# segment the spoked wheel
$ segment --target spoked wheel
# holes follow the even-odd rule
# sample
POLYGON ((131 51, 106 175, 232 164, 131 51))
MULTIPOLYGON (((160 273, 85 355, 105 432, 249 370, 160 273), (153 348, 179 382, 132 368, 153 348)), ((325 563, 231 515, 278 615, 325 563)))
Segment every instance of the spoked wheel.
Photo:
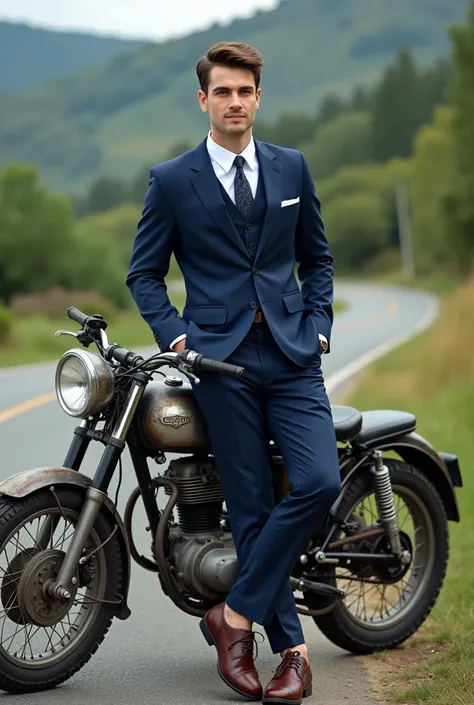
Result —
MULTIPOLYGON (((413 556, 409 564, 387 568, 375 563, 369 566, 352 561, 348 567, 321 566, 315 575, 323 574, 329 583, 346 591, 346 597, 330 613, 313 617, 314 621, 327 638, 340 647, 359 654, 394 648, 410 637, 423 623, 433 608, 443 583, 449 552, 448 526, 444 506, 434 486, 417 469, 396 460, 385 460, 389 468, 402 545, 413 556)), ((380 526, 370 474, 361 474, 354 479, 347 491, 344 508, 347 521, 357 525, 359 531, 380 526)), ((379 536, 361 543, 349 544, 346 550, 377 554, 391 552, 385 536, 379 536)), ((318 607, 308 592, 305 596, 308 607, 318 607)))
POLYGON ((51 688, 68 679, 84 665, 96 650, 107 632, 123 588, 120 546, 115 535, 111 536, 114 527, 105 515, 99 514, 84 550, 85 561, 80 565, 73 580, 74 585, 67 598, 52 597, 47 586, 56 579, 84 502, 84 494, 72 488, 58 488, 53 492, 45 490, 20 500, 0 499, 0 688, 13 693, 32 692, 51 688), (56 526, 40 547, 38 542, 46 522, 51 523, 52 518, 56 526))

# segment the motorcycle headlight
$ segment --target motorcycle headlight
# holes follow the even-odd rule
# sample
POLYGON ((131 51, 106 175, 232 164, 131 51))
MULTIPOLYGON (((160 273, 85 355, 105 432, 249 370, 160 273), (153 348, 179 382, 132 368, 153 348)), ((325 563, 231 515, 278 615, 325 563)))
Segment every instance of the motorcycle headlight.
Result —
POLYGON ((69 350, 62 355, 56 368, 55 381, 55 389, 59 404, 64 411, 71 416, 84 418, 97 413, 107 406, 113 397, 115 389, 115 381, 113 373, 109 365, 100 355, 77 348, 69 350))

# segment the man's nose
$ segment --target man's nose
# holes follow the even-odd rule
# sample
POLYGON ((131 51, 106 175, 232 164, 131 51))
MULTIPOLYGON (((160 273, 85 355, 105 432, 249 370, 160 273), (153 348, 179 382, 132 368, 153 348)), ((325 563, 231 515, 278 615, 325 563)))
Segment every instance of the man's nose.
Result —
POLYGON ((242 106, 242 102, 241 97, 237 92, 232 94, 230 107, 234 109, 243 107, 242 106))

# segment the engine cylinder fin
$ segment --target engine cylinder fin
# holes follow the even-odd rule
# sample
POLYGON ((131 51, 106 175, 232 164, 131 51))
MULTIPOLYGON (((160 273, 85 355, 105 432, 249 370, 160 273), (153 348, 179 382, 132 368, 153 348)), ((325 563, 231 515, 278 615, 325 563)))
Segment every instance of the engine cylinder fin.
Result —
MULTIPOLYGON (((190 480, 179 480, 172 478, 179 490, 179 502, 182 504, 198 504, 203 502, 218 501, 222 502, 224 498, 221 484, 205 484, 200 480, 196 479, 190 480)), ((169 495, 171 491, 165 487, 165 493, 169 495)))
MULTIPOLYGON (((197 461, 192 458, 180 458, 172 461, 164 475, 178 488, 178 500, 176 506, 180 529, 187 534, 207 534, 219 531, 224 495, 219 476, 212 460, 203 462, 197 461)), ((166 494, 170 494, 172 489, 165 487, 166 494)))
POLYGON ((181 505, 177 505, 179 525, 184 534, 204 534, 218 531, 220 527, 221 509, 220 504, 212 503, 198 506, 181 505))

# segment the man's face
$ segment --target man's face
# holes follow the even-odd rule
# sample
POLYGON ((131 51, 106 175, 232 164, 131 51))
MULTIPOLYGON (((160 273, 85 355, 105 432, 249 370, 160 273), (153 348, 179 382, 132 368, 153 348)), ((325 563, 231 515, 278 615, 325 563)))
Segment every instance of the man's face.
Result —
POLYGON ((211 70, 209 86, 207 96, 203 91, 199 91, 198 95, 202 111, 209 114, 212 128, 224 134, 243 134, 251 128, 255 120, 255 113, 259 105, 261 89, 256 90, 253 72, 247 69, 222 67, 216 66, 211 70))

